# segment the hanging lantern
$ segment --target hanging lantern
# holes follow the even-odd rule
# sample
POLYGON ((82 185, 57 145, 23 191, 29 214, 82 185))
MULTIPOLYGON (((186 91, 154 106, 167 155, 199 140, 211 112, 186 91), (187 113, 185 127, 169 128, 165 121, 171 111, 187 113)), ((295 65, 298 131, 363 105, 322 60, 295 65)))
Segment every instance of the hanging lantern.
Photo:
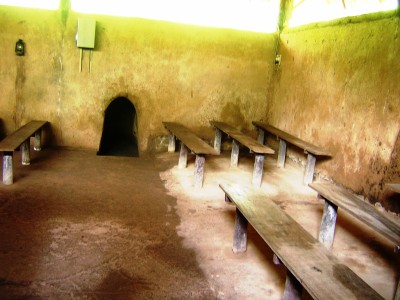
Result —
POLYGON ((20 39, 16 42, 15 51, 16 55, 19 56, 23 56, 24 54, 25 49, 25 45, 22 39, 20 39))

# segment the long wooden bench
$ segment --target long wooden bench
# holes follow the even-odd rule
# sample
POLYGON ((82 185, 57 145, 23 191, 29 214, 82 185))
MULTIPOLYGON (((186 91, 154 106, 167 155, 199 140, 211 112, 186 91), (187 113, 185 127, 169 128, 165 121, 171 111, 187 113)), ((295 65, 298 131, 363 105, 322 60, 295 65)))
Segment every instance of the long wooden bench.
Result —
POLYGON ((308 185, 317 192, 319 197, 324 200, 324 209, 319 236, 319 240, 329 248, 331 247, 333 243, 337 216, 337 212, 339 207, 383 236, 393 243, 395 252, 400 252, 400 226, 388 218, 380 212, 372 205, 362 200, 358 197, 345 189, 328 182, 313 182, 308 185))
POLYGON ((266 123, 253 121, 253 125, 257 127, 259 132, 258 141, 262 144, 264 144, 265 132, 268 132, 276 136, 279 140, 279 147, 278 158, 277 163, 278 167, 284 167, 286 155, 287 142, 299 148, 304 150, 307 155, 307 160, 304 177, 304 184, 311 183, 313 180, 316 161, 317 156, 331 157, 332 155, 329 151, 320 147, 314 145, 308 142, 302 140, 292 135, 266 123))
POLYGON ((41 133, 43 126, 47 124, 47 121, 31 121, 3 139, 0 143, 0 151, 3 152, 3 184, 8 185, 13 184, 13 153, 21 147, 22 157, 22 165, 30 165, 30 137, 34 136, 34 151, 41 151, 41 133))
MULTIPOLYGON (((339 207, 383 236, 393 243, 395 252, 400 254, 400 226, 388 218, 376 209, 370 204, 362 200, 350 192, 343 188, 327 182, 315 182, 308 185, 318 193, 318 197, 324 200, 324 207, 318 240, 325 245, 328 249, 332 247, 334 239, 336 225, 337 213, 339 207)), ((394 299, 399 300, 400 298, 400 280, 397 285, 397 288, 394 299)))
POLYGON ((205 155, 217 155, 219 154, 214 148, 209 145, 203 140, 181 124, 170 122, 163 122, 164 127, 170 132, 168 150, 168 152, 175 152, 175 140, 177 139, 181 141, 180 153, 179 157, 178 168, 186 168, 187 164, 187 155, 188 149, 196 155, 195 165, 194 180, 194 187, 202 187, 203 183, 204 173, 205 155))
POLYGON ((247 228, 249 222, 288 270, 283 299, 300 299, 302 288, 305 288, 314 299, 332 300, 343 299, 384 299, 350 269, 339 261, 324 245, 320 243, 279 207, 264 195, 253 189, 227 184, 220 184, 221 189, 225 192, 226 200, 230 201, 236 205, 236 215, 233 244, 233 253, 243 252, 247 251, 247 228))
POLYGON ((255 187, 260 187, 262 181, 264 162, 264 158, 266 154, 273 154, 274 150, 264 145, 259 144, 257 141, 250 137, 233 127, 225 123, 216 121, 210 121, 210 123, 215 129, 215 134, 214 147, 220 154, 221 148, 222 132, 223 132, 232 138, 231 165, 232 166, 238 166, 239 150, 239 144, 243 145, 255 154, 255 159, 253 175, 252 182, 255 187))

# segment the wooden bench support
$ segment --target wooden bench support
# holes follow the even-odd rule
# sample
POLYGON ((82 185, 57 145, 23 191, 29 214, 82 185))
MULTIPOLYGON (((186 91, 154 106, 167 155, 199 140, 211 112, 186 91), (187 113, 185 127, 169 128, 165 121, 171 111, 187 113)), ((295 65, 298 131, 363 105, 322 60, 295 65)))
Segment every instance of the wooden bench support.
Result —
POLYGON ((3 184, 8 185, 14 184, 13 183, 13 152, 4 152, 3 155, 3 184))
POLYGON ((35 132, 34 139, 34 150, 37 151, 41 151, 41 138, 42 132, 43 131, 39 130, 35 132))
POLYGON ((278 156, 277 165, 279 168, 283 168, 285 164, 286 154, 287 149, 287 145, 285 141, 281 139, 279 141, 279 147, 278 156))
POLYGON ((214 145, 214 149, 220 153, 221 151, 222 133, 222 131, 220 129, 216 128, 215 127, 215 132, 214 145))
POLYGON ((194 185, 197 189, 198 188, 202 187, 203 184, 204 172, 205 156, 203 155, 196 155, 195 165, 194 178, 194 185))
POLYGON ((171 134, 170 133, 169 137, 168 152, 175 152, 176 148, 176 142, 175 135, 171 134))
POLYGON ((255 161, 254 165, 253 174, 252 184, 256 187, 260 187, 261 185, 263 173, 264 161, 264 155, 262 154, 255 154, 255 161))
POLYGON ((307 185, 313 181, 315 165, 316 163, 316 157, 310 153, 308 153, 307 157, 307 161, 305 171, 304 180, 304 184, 307 185))
POLYGON ((229 164, 233 167, 237 167, 238 163, 239 155, 239 145, 238 143, 234 138, 232 142, 231 159, 231 164, 229 164))
POLYGON ((325 202, 324 203, 324 208, 323 213, 318 240, 323 244, 329 249, 331 248, 333 243, 335 232, 337 213, 338 207, 334 204, 332 203, 328 200, 321 197, 325 202))
POLYGON ((292 273, 291 273, 288 269, 285 283, 285 287, 282 300, 300 300, 303 288, 301 284, 292 273))
POLYGON ((236 214, 235 221, 234 234, 232 250, 235 254, 237 253, 246 252, 247 248, 247 232, 248 222, 247 220, 242 214, 238 208, 236 208, 236 214))
POLYGON ((187 167, 187 157, 188 149, 186 145, 182 142, 181 141, 180 152, 178 164, 178 168, 182 169, 187 167))
POLYGON ((21 147, 22 155, 22 164, 25 165, 30 165, 30 145, 29 140, 28 140, 23 143, 22 143, 21 147))
POLYGON ((257 140, 260 144, 264 144, 265 138, 265 131, 263 129, 259 128, 258 129, 258 136, 257 140))

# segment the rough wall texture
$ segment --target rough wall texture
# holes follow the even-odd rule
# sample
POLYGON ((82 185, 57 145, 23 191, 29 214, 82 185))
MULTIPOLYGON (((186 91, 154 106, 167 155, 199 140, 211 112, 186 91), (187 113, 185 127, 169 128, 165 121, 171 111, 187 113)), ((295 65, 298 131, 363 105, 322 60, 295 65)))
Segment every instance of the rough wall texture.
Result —
POLYGON ((141 152, 151 151, 158 137, 167 134, 161 122, 166 120, 182 122, 203 137, 211 139, 213 132, 208 120, 215 119, 241 124, 245 128, 251 128, 251 120, 262 118, 266 112, 268 83, 272 74, 273 35, 181 25, 171 23, 128 18, 93 16, 97 20, 95 49, 92 54, 92 68, 89 74, 89 50, 83 52, 82 72, 79 72, 79 50, 74 46, 78 15, 70 10, 48 11, 16 8, 1 6, 0 11, 0 69, 0 101, 4 130, 8 133, 32 119, 44 119, 51 122, 52 143, 61 146, 98 149, 102 131, 104 112, 111 101, 120 95, 132 101, 137 112, 139 148, 141 152), (18 37, 26 42, 26 55, 22 57, 15 56, 14 47, 18 37))
POLYGON ((357 19, 357 23, 343 22, 329 26, 308 28, 283 32, 281 39, 282 65, 275 75, 271 87, 267 112, 267 121, 304 139, 331 150, 335 154, 332 159, 317 163, 317 171, 360 194, 367 196, 373 201, 380 198, 384 192, 384 182, 388 180, 399 180, 399 155, 393 155, 399 134, 400 124, 399 120, 400 106, 400 61, 398 55, 400 50, 399 17, 393 14, 386 17, 372 20, 357 19))

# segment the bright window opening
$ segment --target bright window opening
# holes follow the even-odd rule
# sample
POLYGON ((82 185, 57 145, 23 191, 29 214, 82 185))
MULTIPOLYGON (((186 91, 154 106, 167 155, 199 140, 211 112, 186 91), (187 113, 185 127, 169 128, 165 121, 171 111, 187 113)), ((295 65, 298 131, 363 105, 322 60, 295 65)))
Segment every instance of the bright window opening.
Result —
POLYGON ((129 17, 136 17, 149 19, 162 20, 188 24, 244 30, 259 32, 275 32, 279 10, 279 0, 167 0, 145 0, 137 1, 115 0, 71 0, 71 4, 72 10, 80 13, 109 15, 129 17))
POLYGON ((0 5, 13 6, 21 7, 34 8, 45 9, 52 10, 56 10, 59 8, 60 0, 0 0, 0 5))
POLYGON ((398 0, 295 0, 291 18, 289 21, 289 27, 293 27, 316 22, 327 21, 351 16, 355 16, 365 14, 382 11, 396 10, 398 6, 398 0))

